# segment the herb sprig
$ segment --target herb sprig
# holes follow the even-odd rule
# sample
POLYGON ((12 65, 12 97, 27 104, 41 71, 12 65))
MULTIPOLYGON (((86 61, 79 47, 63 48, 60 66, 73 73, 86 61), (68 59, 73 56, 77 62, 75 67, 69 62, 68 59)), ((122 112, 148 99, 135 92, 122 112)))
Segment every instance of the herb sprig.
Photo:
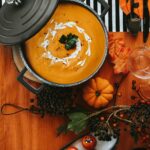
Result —
POLYGON ((65 44, 65 49, 68 50, 72 49, 76 47, 77 39, 78 41, 78 36, 77 36, 74 34, 71 33, 69 34, 66 36, 67 35, 62 35, 60 39, 59 40, 60 43, 65 44))

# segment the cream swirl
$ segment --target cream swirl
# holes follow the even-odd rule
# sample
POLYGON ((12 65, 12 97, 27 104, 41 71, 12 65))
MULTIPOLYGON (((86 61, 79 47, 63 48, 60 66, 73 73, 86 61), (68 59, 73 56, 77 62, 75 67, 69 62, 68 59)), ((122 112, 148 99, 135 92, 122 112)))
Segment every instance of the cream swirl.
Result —
MULTIPOLYGON (((85 54, 86 56, 90 57, 91 55, 91 43, 92 41, 88 34, 85 31, 85 30, 77 25, 76 22, 72 22, 60 23, 54 22, 54 20, 50 23, 55 23, 54 29, 49 29, 48 33, 45 36, 44 40, 41 44, 41 47, 43 47, 45 51, 44 52, 42 55, 42 57, 46 58, 51 60, 51 64, 55 64, 56 63, 61 62, 66 65, 68 66, 69 64, 69 60, 76 58, 81 50, 82 50, 81 41, 79 38, 76 44, 76 48, 74 52, 69 56, 63 58, 59 58, 52 55, 51 50, 49 50, 47 49, 51 42, 50 40, 49 41, 50 34, 52 38, 51 39, 53 41, 56 35, 59 30, 63 30, 67 28, 71 28, 75 27, 78 32, 84 36, 85 40, 86 41, 88 46, 86 51, 85 54)), ((86 58, 83 58, 85 59, 79 61, 77 64, 77 65, 84 66, 85 62, 86 62, 86 58)))

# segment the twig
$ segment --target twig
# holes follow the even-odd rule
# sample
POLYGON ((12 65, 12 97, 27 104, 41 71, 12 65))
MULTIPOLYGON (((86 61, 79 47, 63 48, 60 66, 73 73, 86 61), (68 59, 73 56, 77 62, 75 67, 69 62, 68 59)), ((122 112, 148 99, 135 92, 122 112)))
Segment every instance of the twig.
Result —
POLYGON ((79 121, 74 124, 76 126, 84 121, 85 121, 93 117, 100 115, 100 114, 108 111, 114 109, 124 108, 128 108, 129 110, 130 107, 126 105, 119 105, 117 106, 112 106, 108 108, 101 110, 91 114, 83 119, 79 121))
POLYGON ((119 84, 118 85, 116 88, 116 90, 113 98, 114 102, 114 106, 115 104, 117 99, 117 95, 120 88, 122 84, 128 75, 129 73, 125 74, 124 76, 124 74, 122 75, 120 81, 115 83, 119 84))
POLYGON ((31 113, 39 115, 40 113, 41 117, 44 117, 44 111, 42 111, 42 110, 38 108, 33 105, 32 104, 29 108, 25 108, 14 104, 6 103, 7 104, 3 104, 0 109, 0 113, 3 115, 14 115, 24 111, 32 112, 31 113), (17 110, 8 113, 4 110, 9 107, 11 107, 15 109, 17 110))
POLYGON ((0 109, 0 113, 3 115, 13 115, 19 113, 23 111, 29 111, 29 108, 25 108, 18 106, 14 104, 6 103, 7 104, 3 104, 0 109), (17 110, 10 113, 5 112, 5 108, 7 107, 12 107, 16 109, 17 110))
POLYGON ((145 100, 150 100, 150 98, 149 98, 145 96, 144 95, 139 88, 138 94, 139 92, 140 97, 144 99, 145 100))
POLYGON ((86 118, 86 120, 95 116, 101 115, 100 114, 108 111, 113 109, 122 108, 128 108, 129 110, 130 107, 126 105, 119 105, 117 106, 112 106, 107 108, 100 111, 98 111, 94 113, 93 113, 86 118))
POLYGON ((143 96, 140 92, 140 87, 137 91, 136 89, 136 92, 141 99, 144 100, 145 98, 143 96))
POLYGON ((114 117, 114 113, 115 112, 111 113, 106 121, 106 123, 108 127, 110 130, 111 134, 113 134, 113 131, 109 123, 109 119, 110 120, 113 115, 114 117))
POLYGON ((129 110, 129 108, 124 109, 126 108, 122 109, 120 109, 114 112, 114 117, 115 117, 120 120, 124 122, 126 122, 132 124, 133 122, 129 120, 120 118, 117 114, 122 111, 127 110, 129 110))

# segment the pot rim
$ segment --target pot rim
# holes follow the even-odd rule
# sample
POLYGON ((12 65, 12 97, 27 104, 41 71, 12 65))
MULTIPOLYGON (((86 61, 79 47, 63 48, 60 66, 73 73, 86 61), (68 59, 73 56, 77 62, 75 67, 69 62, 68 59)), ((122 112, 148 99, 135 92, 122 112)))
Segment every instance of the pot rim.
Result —
POLYGON ((89 80, 90 79, 97 73, 104 63, 106 59, 108 50, 108 32, 105 25, 102 20, 100 16, 89 6, 82 2, 78 0, 64 0, 60 1, 62 3, 67 2, 74 3, 78 5, 82 6, 87 9, 92 13, 93 13, 98 20, 103 29, 105 38, 105 44, 104 55, 101 61, 101 62, 97 68, 95 72, 91 73, 91 75, 80 81, 73 83, 66 84, 58 83, 50 81, 49 81, 45 79, 33 70, 28 63, 28 61, 26 59, 25 55, 23 51, 23 48, 21 44, 17 45, 17 46, 19 50, 20 55, 23 62, 28 71, 34 76, 42 83, 47 84, 51 86, 64 87, 70 87, 79 85, 89 80))

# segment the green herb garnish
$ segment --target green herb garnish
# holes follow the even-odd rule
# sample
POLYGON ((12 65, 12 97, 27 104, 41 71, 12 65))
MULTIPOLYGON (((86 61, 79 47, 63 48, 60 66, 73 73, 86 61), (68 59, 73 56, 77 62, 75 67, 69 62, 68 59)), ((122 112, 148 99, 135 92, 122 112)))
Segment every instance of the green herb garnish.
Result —
POLYGON ((68 36, 62 35, 59 41, 60 43, 65 44, 65 49, 68 50, 72 49, 76 47, 76 43, 77 43, 78 36, 75 35, 71 33, 70 34, 66 35, 68 36))
POLYGON ((59 41, 60 43, 65 44, 67 40, 67 37, 64 35, 62 35, 59 41))

